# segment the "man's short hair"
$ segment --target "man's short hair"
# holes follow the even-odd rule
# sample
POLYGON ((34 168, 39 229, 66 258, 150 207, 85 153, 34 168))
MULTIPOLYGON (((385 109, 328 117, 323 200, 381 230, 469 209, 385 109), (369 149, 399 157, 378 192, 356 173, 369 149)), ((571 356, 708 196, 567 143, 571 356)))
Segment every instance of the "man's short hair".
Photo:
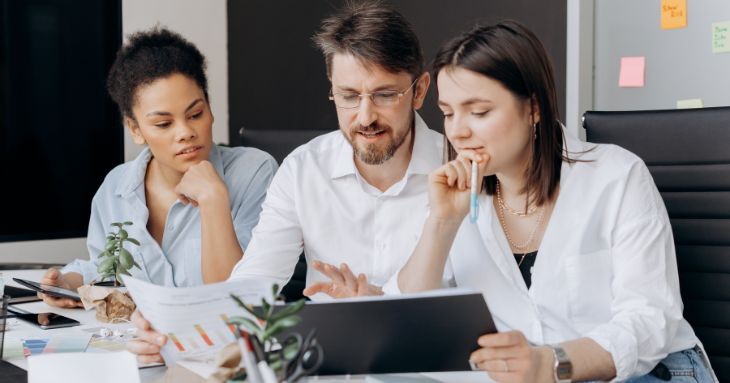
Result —
POLYGON ((350 54, 366 65, 375 64, 392 73, 408 72, 414 80, 424 72, 423 56, 418 39, 411 26, 401 14, 391 6, 377 1, 347 3, 337 14, 326 19, 322 22, 320 31, 312 38, 325 57, 328 76, 331 80, 333 54, 350 54))

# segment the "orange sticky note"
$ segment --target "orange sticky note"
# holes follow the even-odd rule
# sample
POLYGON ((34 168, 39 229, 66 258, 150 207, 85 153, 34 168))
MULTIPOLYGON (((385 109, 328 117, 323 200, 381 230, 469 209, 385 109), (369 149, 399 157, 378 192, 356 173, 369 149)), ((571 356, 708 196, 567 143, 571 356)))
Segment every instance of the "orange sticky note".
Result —
POLYGON ((622 57, 621 60, 619 80, 619 87, 644 87, 645 69, 645 57, 622 57))
POLYGON ((683 28, 687 26, 687 0, 662 0, 661 5, 661 29, 670 29, 683 28))

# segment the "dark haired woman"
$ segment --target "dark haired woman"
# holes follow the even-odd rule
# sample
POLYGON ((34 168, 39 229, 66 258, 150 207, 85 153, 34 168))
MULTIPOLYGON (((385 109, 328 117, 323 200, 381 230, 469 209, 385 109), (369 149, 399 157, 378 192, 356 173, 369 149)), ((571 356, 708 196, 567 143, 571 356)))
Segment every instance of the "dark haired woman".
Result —
POLYGON ((712 382, 712 372, 692 328, 683 317, 675 253, 670 223, 663 202, 644 163, 635 155, 617 146, 588 144, 566 135, 559 121, 552 70, 544 48, 532 32, 513 21, 477 28, 452 40, 438 54, 433 67, 452 160, 431 174, 429 192, 430 214, 414 254, 399 273, 398 284, 403 293, 433 289, 450 284, 482 291, 501 333, 484 335, 477 340, 480 348, 471 355, 470 361, 499 382, 567 382, 573 380, 627 380, 648 381, 691 376, 693 381, 712 382), (474 224, 464 220, 470 208, 471 163, 476 162, 483 192, 478 197, 478 218, 474 224))
MULTIPOLYGON (((61 270, 49 269, 42 282, 71 289, 99 279, 97 267, 112 222, 132 221, 133 225, 127 229, 130 236, 139 240, 141 246, 127 246, 140 268, 130 269, 132 276, 161 285, 188 286, 225 280, 248 244, 252 229, 257 222, 266 190, 277 167, 275 160, 268 154, 257 149, 219 147, 212 142, 213 115, 210 108, 205 71, 205 59, 196 47, 179 35, 168 30, 157 28, 130 36, 129 42, 119 50, 107 81, 109 93, 118 106, 135 143, 146 146, 136 159, 118 166, 109 173, 93 199, 87 242, 90 260, 76 260, 61 270)), ((68 307, 77 305, 74 301, 43 296, 46 303, 68 307)))

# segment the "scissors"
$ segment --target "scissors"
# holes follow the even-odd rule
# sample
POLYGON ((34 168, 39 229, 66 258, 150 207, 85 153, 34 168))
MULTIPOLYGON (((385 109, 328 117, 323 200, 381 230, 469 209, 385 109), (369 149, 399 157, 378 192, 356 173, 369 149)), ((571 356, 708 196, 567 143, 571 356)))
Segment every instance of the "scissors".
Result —
POLYGON ((278 351, 282 366, 283 381, 287 383, 296 381, 315 372, 320 367, 323 362, 324 355, 322 347, 315 341, 316 330, 312 329, 304 340, 299 334, 294 334, 290 335, 281 343, 281 347, 278 351), (292 349, 297 352, 291 352, 292 349))

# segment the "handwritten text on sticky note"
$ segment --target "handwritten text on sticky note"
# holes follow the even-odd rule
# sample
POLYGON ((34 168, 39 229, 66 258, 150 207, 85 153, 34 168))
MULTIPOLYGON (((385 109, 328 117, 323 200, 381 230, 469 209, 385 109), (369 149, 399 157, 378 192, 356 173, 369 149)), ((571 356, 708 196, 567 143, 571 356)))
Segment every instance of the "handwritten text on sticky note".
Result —
POLYGON ((622 57, 620 66, 619 83, 620 87, 644 87, 645 67, 645 57, 641 57, 622 57))
POLYGON ((687 0, 662 0, 661 9, 661 29, 668 29, 683 28, 687 26, 687 0))
POLYGON ((723 22, 712 23, 712 53, 723 53, 730 52, 730 21, 723 22))

